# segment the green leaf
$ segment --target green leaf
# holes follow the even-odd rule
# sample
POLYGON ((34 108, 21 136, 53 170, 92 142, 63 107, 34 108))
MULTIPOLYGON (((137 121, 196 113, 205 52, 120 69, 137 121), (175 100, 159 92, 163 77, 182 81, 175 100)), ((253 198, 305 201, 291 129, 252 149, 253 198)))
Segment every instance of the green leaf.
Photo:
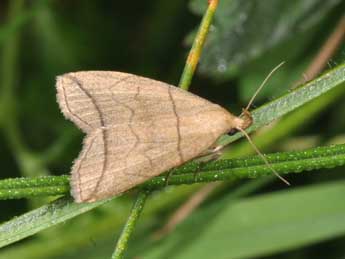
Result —
MULTIPOLYGON (((213 161, 207 164, 202 164, 192 161, 176 169, 170 171, 169 185, 178 185, 220 181, 232 181, 237 179, 262 177, 273 173, 271 168, 267 166, 261 157, 256 155, 247 158, 213 161)), ((266 155, 267 160, 275 171, 281 174, 299 173, 322 168, 332 168, 345 165, 345 144, 327 146, 308 149, 301 151, 274 153, 266 155)), ((0 181, 0 199, 10 199, 37 196, 43 196, 65 194, 69 192, 69 186, 65 184, 69 176, 63 176, 59 177, 16 178, 0 181), (21 186, 32 185, 29 188, 21 186), (43 186, 46 182, 48 186, 43 186)), ((147 181, 138 187, 143 189, 156 190, 166 186, 166 176, 157 176, 152 179, 147 181)))
MULTIPOLYGON (((42 233, 39 237, 28 242, 24 242, 2 249, 0 255, 0 259, 15 258, 50 258, 56 256, 61 259, 60 255, 67 251, 73 251, 81 249, 81 247, 90 247, 90 240, 97 240, 97 244, 92 246, 92 250, 99 250, 99 243, 105 238, 111 236, 111 246, 107 254, 109 258, 114 244, 114 235, 116 235, 125 222, 132 204, 127 202, 130 199, 115 199, 106 204, 93 213, 80 217, 74 221, 67 224, 61 224, 54 232, 47 236, 47 233, 42 233), (87 230, 87 233, 82 233, 81 230, 87 230)), ((187 185, 168 189, 169 191, 158 192, 153 194, 145 207, 142 217, 151 220, 154 215, 163 213, 170 208, 185 200, 187 196, 191 195, 198 185, 188 186, 187 185)), ((31 221, 31 232, 26 231, 27 235, 21 235, 22 238, 32 234, 35 228, 40 228, 40 221, 45 218, 39 212, 44 211, 45 205, 42 210, 37 210, 25 219, 29 223, 22 226, 29 229, 31 221)), ((16 224, 22 224, 22 216, 12 219, 11 226, 7 222, 7 229, 14 228, 12 231, 8 231, 7 235, 0 235, 2 240, 6 238, 10 239, 8 243, 16 239, 11 235, 22 234, 20 229, 16 229, 16 224)), ((87 207, 91 204, 84 204, 76 207, 69 200, 65 200, 57 212, 62 217, 66 219, 65 214, 74 210, 81 210, 83 205, 87 207), (72 208, 68 209, 72 204, 72 208)), ((55 220, 56 225, 61 222, 50 213, 51 220, 55 220)), ((57 201, 52 204, 60 203, 62 201, 57 201)), ((4 229, 0 227, 1 233, 4 229)), ((103 203, 98 203, 97 206, 101 205, 103 203)))
MULTIPOLYGON (((332 8, 339 4, 341 0, 309 0, 305 1, 295 0, 290 1, 280 0, 224 0, 219 2, 219 7, 215 16, 214 29, 210 34, 204 50, 205 54, 199 67, 200 71, 206 74, 224 77, 230 75, 244 64, 262 55, 268 50, 289 39, 296 37, 296 34, 301 35, 313 26, 322 21, 332 8)), ((204 12, 206 1, 200 0, 193 0, 191 3, 191 9, 196 13, 200 14, 204 12)))
POLYGON ((345 181, 337 182, 296 189, 292 191, 288 190, 234 201, 232 196, 203 209, 190 218, 163 242, 156 246, 141 257, 146 259, 161 258, 170 258, 174 259, 185 258, 230 258, 235 259, 256 257, 289 250, 324 240, 336 237, 345 233, 345 204, 343 200, 345 193, 345 181))
MULTIPOLYGON (((342 88, 341 90, 345 92, 344 85, 339 85, 344 83, 345 77, 345 64, 343 64, 330 71, 328 71, 319 77, 305 84, 278 98, 273 101, 267 103, 259 108, 252 111, 253 123, 246 131, 251 132, 261 127, 270 123, 276 119, 296 109, 306 103, 314 99, 332 89, 338 86, 342 88)), ((230 137, 226 137, 221 140, 222 144, 229 143, 239 138, 241 135, 240 133, 230 137)))
POLYGON ((82 204, 74 203, 71 198, 62 198, 36 209, 31 211, 1 225, 0 228, 0 247, 2 247, 32 235, 40 231, 65 221, 76 216, 86 212, 96 207, 109 201, 110 199, 93 203, 82 204))

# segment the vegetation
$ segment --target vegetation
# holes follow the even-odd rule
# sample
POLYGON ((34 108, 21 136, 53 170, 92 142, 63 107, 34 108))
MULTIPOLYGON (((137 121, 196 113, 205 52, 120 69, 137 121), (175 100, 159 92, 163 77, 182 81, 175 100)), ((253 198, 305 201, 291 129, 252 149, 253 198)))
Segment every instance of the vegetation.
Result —
POLYGON ((1 59, 0 66, 0 155, 3 167, 2 180, 0 180, 1 218, 4 223, 0 227, 0 258, 111 258, 161 258, 339 258, 344 256, 345 215, 344 194, 345 135, 344 102, 345 93, 344 36, 345 32, 344 1, 338 0, 280 1, 207 0, 146 1, 131 3, 112 1, 92 1, 12 0, 2 2, 0 37, 1 59), (278 180, 245 139, 235 142, 243 135, 223 136, 219 144, 231 144, 220 160, 202 164, 191 162, 173 170, 167 186, 164 175, 152 179, 127 194, 104 201, 88 204, 76 204, 69 196, 69 171, 73 160, 79 152, 83 135, 74 125, 63 118, 55 99, 55 76, 66 72, 84 70, 115 70, 137 74, 177 85, 223 106, 238 115, 267 74, 283 60, 285 65, 274 74, 256 100, 252 113, 254 122, 247 133, 253 132, 253 140, 275 170, 289 180, 291 187, 278 180), (174 213, 179 216, 188 215, 180 224, 168 217, 174 213))

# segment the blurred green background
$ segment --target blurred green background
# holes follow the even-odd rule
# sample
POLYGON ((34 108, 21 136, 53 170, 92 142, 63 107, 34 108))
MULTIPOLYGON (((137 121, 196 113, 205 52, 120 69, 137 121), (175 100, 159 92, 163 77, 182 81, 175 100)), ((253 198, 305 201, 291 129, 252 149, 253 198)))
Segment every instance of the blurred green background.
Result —
MULTIPOLYGON (((55 77, 66 72, 85 70, 112 70, 137 74, 177 85, 190 46, 207 4, 207 0, 141 1, 114 1, 11 0, 0 2, 0 129, 1 179, 10 177, 67 174, 80 149, 83 136, 72 123, 64 119, 56 102, 55 77)), ((238 114, 267 74, 282 61, 287 62, 269 82, 254 105, 258 106, 287 92, 300 80, 344 15, 345 1, 339 0, 231 0, 221 0, 197 73, 193 80, 190 91, 219 104, 238 114)), ((228 236, 217 235, 217 229, 230 225, 232 214, 250 211, 251 215, 238 217, 252 223, 251 230, 255 229, 258 217, 274 216, 280 206, 291 209, 291 215, 285 215, 287 221, 295 216, 298 223, 314 209, 319 208, 318 212, 330 210, 328 202, 343 208, 342 187, 334 184, 344 183, 343 168, 300 174, 289 177, 296 191, 293 197, 279 192, 282 187, 280 181, 253 188, 251 194, 235 195, 232 188, 224 188, 206 202, 193 218, 179 227, 172 242, 150 240, 153 232, 163 225, 167 218, 197 187, 181 186, 157 194, 149 201, 128 252, 128 258, 212 258, 205 250, 219 249, 206 239, 213 236, 226 242, 229 237, 229 245, 224 247, 224 253, 216 254, 213 258, 345 258, 345 233, 339 225, 345 220, 345 215, 306 226, 324 233, 307 239, 308 228, 284 230, 295 243, 285 246, 263 231, 258 237, 275 244, 271 248, 247 239, 243 228, 228 236), (229 257, 227 249, 232 250, 231 243, 238 233, 244 234, 237 254, 229 257), (297 203, 309 197, 320 197, 319 203, 297 203), (212 218, 217 218, 217 226, 208 227, 212 218), (194 231, 187 241, 178 238, 194 231), (206 236, 202 241, 195 241, 197 235, 206 236), (296 217, 295 210, 307 211, 296 217), (237 205, 226 210, 230 201, 237 205), (248 247, 258 248, 247 254, 248 247), (330 226, 334 226, 334 231, 327 231, 330 226), (221 215, 220 211, 230 213, 221 215)), ((126 218, 133 199, 132 195, 126 195, 106 205, 9 247, 0 250, 0 258, 109 258, 117 237, 126 218)), ((338 96, 310 118, 306 113, 304 123, 289 130, 275 143, 261 147, 264 152, 300 149, 332 143, 345 143, 344 95, 338 96)), ((0 201, 1 220, 5 221, 48 202, 46 199, 0 201)), ((345 60, 345 47, 343 39, 333 55, 326 59, 324 69, 332 68, 345 60)), ((296 225, 283 220, 276 226, 296 225)))

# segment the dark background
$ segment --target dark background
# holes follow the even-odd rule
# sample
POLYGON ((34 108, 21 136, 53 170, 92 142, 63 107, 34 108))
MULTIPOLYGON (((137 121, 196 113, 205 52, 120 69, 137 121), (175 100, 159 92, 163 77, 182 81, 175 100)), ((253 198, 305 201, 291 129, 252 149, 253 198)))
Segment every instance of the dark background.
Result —
MULTIPOLYGON (((23 176, 30 177, 47 174, 68 174, 72 162, 79 152, 83 136, 71 122, 65 120, 58 108, 56 101, 55 76, 68 72, 83 70, 102 70, 121 71, 140 75, 177 85, 191 44, 207 2, 202 0, 146 1, 62 1, 52 0, 28 1, 13 0, 0 2, 0 128, 1 179, 23 176)), ((295 82, 303 79, 303 74, 316 56, 344 14, 345 1, 320 1, 315 0, 301 1, 270 0, 266 1, 221 1, 210 36, 204 50, 199 70, 193 79, 190 91, 219 104, 238 114, 267 74, 282 61, 287 62, 269 82, 256 101, 256 107, 287 92, 295 82)), ((125 219, 132 200, 131 194, 123 197, 114 205, 105 206, 72 221, 74 227, 62 227, 49 230, 19 243, 17 253, 12 245, 13 258, 22 258, 20 251, 32 252, 38 258, 79 258, 81 250, 83 258, 104 258, 110 256, 116 237, 125 219), (86 226, 93 226, 95 231, 97 224, 104 224, 101 232, 85 238, 86 226), (62 240, 70 240, 57 249, 48 247, 53 243, 57 244, 62 240), (47 245, 35 254, 35 246, 47 245), (109 220, 120 209, 120 214, 109 220)), ((332 143, 344 143, 344 102, 339 98, 309 121, 294 131, 286 133, 280 142, 262 149, 268 151, 299 149, 332 143)), ((345 256, 343 237, 334 238, 330 241, 324 241, 269 258, 341 258, 345 256)), ((160 211, 147 217, 138 228, 137 236, 133 242, 131 254, 151 248, 149 244, 141 246, 140 241, 165 222, 168 215, 184 199, 173 196, 160 211)), ((1 201, 0 205, 2 222, 48 202, 48 199, 1 201)), ((327 170, 327 176, 320 173, 294 176, 290 179, 296 186, 341 178, 343 169, 327 170)), ((336 52, 326 60, 325 70, 343 62, 345 55, 344 40, 336 52)), ((279 182, 257 192, 269 192, 282 186, 279 182)), ((224 191, 219 196, 227 195, 228 191, 224 191)))

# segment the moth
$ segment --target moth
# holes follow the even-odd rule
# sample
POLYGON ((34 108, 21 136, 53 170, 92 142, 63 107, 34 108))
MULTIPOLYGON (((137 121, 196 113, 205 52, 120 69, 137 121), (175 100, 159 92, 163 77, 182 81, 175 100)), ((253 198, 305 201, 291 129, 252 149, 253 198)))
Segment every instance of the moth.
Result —
POLYGON ((245 129, 251 125, 252 119, 249 113, 244 113, 238 118, 220 106, 179 88, 159 81, 127 73, 102 71, 84 71, 65 74, 57 78, 57 101, 65 117, 73 122, 86 134, 82 150, 71 169, 71 193, 76 202, 92 202, 111 197, 124 192, 145 181, 195 158, 214 145, 218 138, 224 134, 245 129))

